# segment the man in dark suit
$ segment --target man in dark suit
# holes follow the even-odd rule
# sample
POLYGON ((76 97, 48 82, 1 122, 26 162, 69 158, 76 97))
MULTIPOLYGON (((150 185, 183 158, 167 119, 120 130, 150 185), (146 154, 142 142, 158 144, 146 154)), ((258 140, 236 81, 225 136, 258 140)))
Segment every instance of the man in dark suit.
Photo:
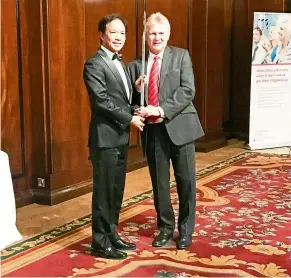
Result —
POLYGON ((128 64, 128 69, 132 82, 137 90, 135 94, 140 91, 141 81, 144 77, 146 84, 145 97, 146 107, 141 107, 137 114, 147 117, 147 122, 142 133, 143 145, 147 158, 154 194, 154 203, 157 214, 157 225, 160 232, 153 240, 152 245, 156 247, 162 247, 172 238, 175 228, 175 219, 170 196, 170 159, 173 166, 179 199, 179 212, 178 225, 179 235, 176 239, 177 249, 187 249, 192 243, 192 234, 194 230, 195 219, 196 195, 195 168, 194 162, 195 156, 194 140, 204 135, 197 113, 192 103, 195 93, 194 78, 191 60, 187 50, 167 45, 170 34, 170 25, 168 19, 159 13, 154 13, 147 19, 146 30, 146 38, 149 50, 146 60, 145 71, 147 76, 141 77, 141 60, 137 59, 128 64))
POLYGON ((93 167, 92 223, 92 254, 109 259, 122 259, 126 258, 127 254, 120 250, 135 250, 135 244, 122 240, 116 231, 123 197, 126 173, 126 167, 129 139, 129 132, 130 124, 142 130, 144 125, 142 116, 132 115, 132 109, 130 105, 132 94, 132 89, 129 77, 125 69, 123 64, 119 59, 118 53, 124 45, 126 36, 126 22, 117 14, 110 14, 101 19, 98 26, 102 47, 91 57, 86 61, 83 74, 85 83, 89 96, 91 111, 91 120, 89 130, 89 140, 90 156, 93 167))

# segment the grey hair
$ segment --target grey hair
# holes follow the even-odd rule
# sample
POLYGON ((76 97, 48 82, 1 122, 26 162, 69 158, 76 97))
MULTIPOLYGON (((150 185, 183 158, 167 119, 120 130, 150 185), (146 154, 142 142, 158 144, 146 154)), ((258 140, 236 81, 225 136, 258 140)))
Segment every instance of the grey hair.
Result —
POLYGON ((169 35, 171 29, 169 21, 164 15, 159 12, 157 12, 152 14, 147 18, 146 27, 147 32, 151 24, 157 23, 164 24, 167 28, 169 32, 169 35))

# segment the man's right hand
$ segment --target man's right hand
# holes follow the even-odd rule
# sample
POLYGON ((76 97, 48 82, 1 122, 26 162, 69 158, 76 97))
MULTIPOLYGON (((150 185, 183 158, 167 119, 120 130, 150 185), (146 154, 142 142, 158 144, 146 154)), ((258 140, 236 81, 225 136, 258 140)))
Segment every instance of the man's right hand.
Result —
POLYGON ((145 119, 145 118, 142 117, 137 115, 134 115, 132 118, 131 122, 130 124, 134 126, 140 130, 141 131, 143 131, 143 128, 145 124, 143 123, 145 119))

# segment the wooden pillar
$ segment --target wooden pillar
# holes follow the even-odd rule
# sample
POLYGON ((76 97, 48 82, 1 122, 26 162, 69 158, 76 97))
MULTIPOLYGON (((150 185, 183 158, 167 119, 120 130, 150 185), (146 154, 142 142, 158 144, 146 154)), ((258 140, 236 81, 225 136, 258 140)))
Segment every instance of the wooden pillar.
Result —
POLYGON ((229 33, 230 27, 231 1, 219 0, 192 0, 191 29, 191 43, 190 48, 194 67, 196 88, 195 106, 196 106, 206 135, 195 143, 198 151, 203 151, 207 152, 226 145, 227 144, 226 135, 223 131, 223 121, 228 118, 228 114, 229 78, 229 58, 231 54, 229 53, 230 37, 225 34, 229 33))

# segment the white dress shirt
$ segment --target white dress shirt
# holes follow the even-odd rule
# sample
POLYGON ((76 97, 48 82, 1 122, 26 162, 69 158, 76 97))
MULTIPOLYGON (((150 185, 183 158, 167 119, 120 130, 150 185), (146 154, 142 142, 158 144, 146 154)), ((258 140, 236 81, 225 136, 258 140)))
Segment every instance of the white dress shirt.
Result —
POLYGON ((160 75, 162 62, 164 51, 161 52, 157 55, 154 54, 149 51, 147 67, 147 75, 146 80, 147 84, 148 84, 150 72, 154 61, 154 57, 157 56, 159 57, 158 61, 159 69, 159 73, 160 75))
MULTIPOLYGON (((124 69, 121 63, 118 59, 114 59, 113 62, 115 65, 121 77, 125 87, 128 99, 130 99, 130 93, 128 84, 124 69)), ((106 53, 110 59, 112 59, 114 54, 114 53, 109 50, 103 46, 101 46, 101 50, 102 48, 106 53)))

